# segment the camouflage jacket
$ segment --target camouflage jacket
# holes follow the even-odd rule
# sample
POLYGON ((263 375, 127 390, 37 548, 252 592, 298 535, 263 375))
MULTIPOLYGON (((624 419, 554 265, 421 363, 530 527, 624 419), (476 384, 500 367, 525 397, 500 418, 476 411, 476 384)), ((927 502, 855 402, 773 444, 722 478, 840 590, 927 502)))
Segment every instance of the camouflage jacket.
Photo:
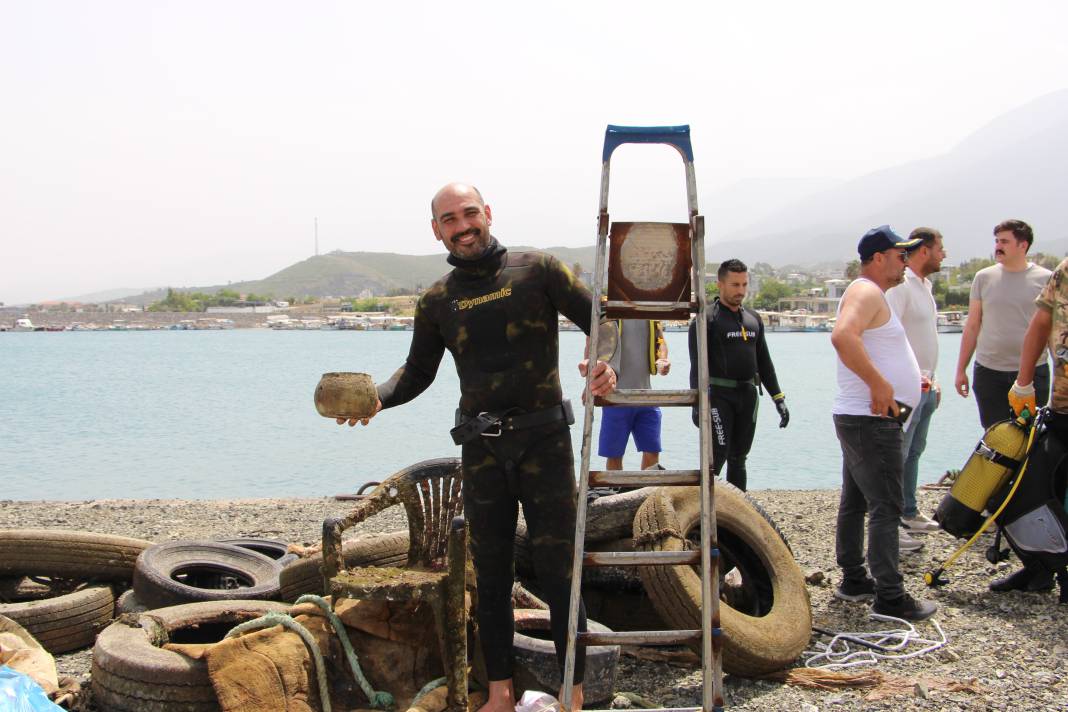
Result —
POLYGON ((1051 312, 1052 324, 1048 345, 1054 355, 1052 392, 1050 406, 1059 413, 1068 413, 1068 259, 1064 259, 1053 272, 1046 285, 1035 300, 1037 306, 1051 312))
POLYGON ((471 261, 448 258, 455 268, 422 295, 416 307, 412 342, 406 361, 377 391, 384 409, 413 400, 433 382, 445 348, 453 355, 461 387, 460 409, 467 414, 516 408, 529 413, 561 403, 558 350, 558 314, 562 313, 589 335, 592 295, 556 258, 541 252, 510 253, 493 238, 487 256, 471 261))

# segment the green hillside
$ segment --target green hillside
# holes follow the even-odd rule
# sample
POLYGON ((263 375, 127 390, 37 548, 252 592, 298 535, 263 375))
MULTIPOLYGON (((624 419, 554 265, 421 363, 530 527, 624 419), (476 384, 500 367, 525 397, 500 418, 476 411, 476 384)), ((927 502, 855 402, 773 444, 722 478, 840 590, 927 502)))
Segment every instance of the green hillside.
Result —
MULTIPOLYGON (((229 289, 260 294, 271 294, 279 298, 290 296, 352 296, 368 290, 377 295, 400 291, 415 293, 423 290, 449 271, 445 253, 415 256, 392 253, 334 251, 330 254, 308 258, 263 279, 229 285, 229 289)), ((552 248, 544 250, 553 254, 570 266, 579 261, 587 270, 592 270, 595 248, 552 248)), ((534 248, 519 247, 513 249, 524 250, 534 248)))
MULTIPOLYGON (((376 252, 349 252, 335 251, 325 255, 314 256, 285 268, 263 279, 206 287, 183 287, 180 291, 198 291, 212 293, 224 287, 238 292, 272 296, 279 299, 290 297, 358 296, 367 289, 377 296, 400 291, 408 293, 419 293, 452 269, 447 265, 445 252, 418 256, 376 252)), ((591 246, 582 248, 559 247, 543 249, 571 267, 579 262, 586 271, 592 271, 596 249, 591 246)), ((151 292, 129 302, 151 302, 162 298, 163 292, 151 292)), ((515 251, 537 249, 529 247, 513 247, 515 251)))

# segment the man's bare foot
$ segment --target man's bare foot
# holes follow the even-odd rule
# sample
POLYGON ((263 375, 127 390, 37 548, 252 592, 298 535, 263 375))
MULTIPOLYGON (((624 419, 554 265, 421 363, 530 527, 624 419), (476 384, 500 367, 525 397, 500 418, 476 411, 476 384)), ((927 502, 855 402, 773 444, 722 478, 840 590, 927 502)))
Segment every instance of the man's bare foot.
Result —
POLYGON ((570 709, 563 707, 563 688, 560 691, 561 708, 566 712, 578 712, 583 709, 584 696, 582 684, 577 684, 572 687, 571 705, 570 709))
POLYGON ((507 679, 498 681, 489 681, 489 696, 486 704, 479 708, 478 712, 515 712, 516 703, 512 679, 507 679))

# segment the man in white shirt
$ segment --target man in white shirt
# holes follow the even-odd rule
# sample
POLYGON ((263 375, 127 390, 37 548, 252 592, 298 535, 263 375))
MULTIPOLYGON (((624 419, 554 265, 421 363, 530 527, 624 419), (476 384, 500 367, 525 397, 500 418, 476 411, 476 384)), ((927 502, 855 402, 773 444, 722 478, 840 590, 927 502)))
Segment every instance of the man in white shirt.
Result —
MULTIPOLYGON (((994 227, 996 264, 976 273, 971 290, 968 318, 962 335, 955 382, 958 393, 965 398, 969 393, 969 382, 966 370, 974 352, 973 385, 982 426, 985 430, 995 423, 1010 418, 1004 395, 1015 383, 1024 335, 1036 308, 1034 301, 1046 284, 1051 274, 1050 270, 1027 261, 1027 253, 1034 239, 1032 228, 1021 220, 1007 220, 994 227)), ((1044 406, 1048 400, 1050 380, 1049 368, 1044 350, 1037 360, 1034 381, 1038 406, 1044 406)))
POLYGON ((916 600, 906 592, 899 568, 899 532, 902 509, 902 409, 914 409, 921 399, 920 370, 900 322, 885 299, 885 290, 902 282, 908 250, 919 245, 919 240, 903 240, 887 224, 866 232, 858 245, 862 274, 843 293, 831 341, 838 355, 836 396, 831 410, 843 456, 842 487, 836 525, 836 559, 843 577, 833 596, 850 602, 874 598, 872 612, 912 620, 923 620, 936 613, 937 605, 930 601, 916 600), (867 556, 864 551, 865 515, 867 519, 867 556))
MULTIPOLYGON (((903 510, 902 523, 909 533, 924 533, 938 529, 939 525, 918 511, 916 496, 919 460, 926 447, 927 434, 934 411, 940 403, 941 389, 934 376, 938 358, 937 305, 933 296, 929 275, 939 271, 946 254, 941 233, 933 228, 921 227, 912 231, 909 238, 922 240, 920 246, 910 251, 903 283, 886 291, 887 301, 901 322, 920 369, 922 390, 920 402, 903 434, 903 510)), ((900 550, 910 550, 912 538, 905 532, 901 532, 900 550)))

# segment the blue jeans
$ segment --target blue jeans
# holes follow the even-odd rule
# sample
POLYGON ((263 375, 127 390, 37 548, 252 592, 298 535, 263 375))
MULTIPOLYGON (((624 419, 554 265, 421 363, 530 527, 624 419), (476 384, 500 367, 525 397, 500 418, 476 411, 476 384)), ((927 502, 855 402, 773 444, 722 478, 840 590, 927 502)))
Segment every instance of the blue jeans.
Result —
POLYGON ((918 512, 916 493, 918 478, 918 465, 920 457, 925 449, 931 419, 938 405, 936 392, 932 389, 922 393, 920 402, 914 412, 908 427, 903 434, 903 446, 904 466, 902 479, 903 493, 903 516, 907 518, 917 517, 918 512))
POLYGON ((875 582, 876 598, 884 600, 895 600, 904 594, 903 578, 899 571, 899 530, 902 511, 902 428, 898 422, 890 418, 874 416, 833 415, 834 423, 843 454, 842 485, 836 528, 836 559, 845 579, 857 581, 866 577, 865 557, 875 582), (866 558, 864 551, 865 518, 868 514, 866 558))

